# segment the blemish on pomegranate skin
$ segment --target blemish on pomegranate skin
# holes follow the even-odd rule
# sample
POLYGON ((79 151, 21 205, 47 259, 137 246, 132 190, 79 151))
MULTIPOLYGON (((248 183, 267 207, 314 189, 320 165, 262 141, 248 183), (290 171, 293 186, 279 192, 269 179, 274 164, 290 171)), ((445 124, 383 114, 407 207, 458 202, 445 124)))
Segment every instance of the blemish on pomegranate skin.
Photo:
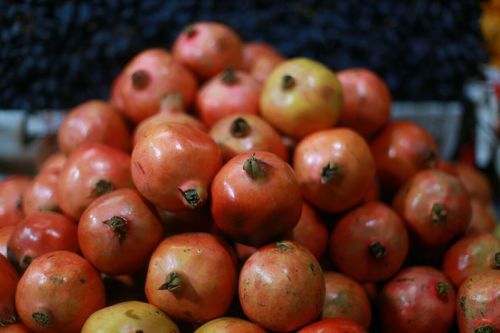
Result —
POLYGON ((140 172, 144 175, 145 175, 145 172, 143 166, 138 162, 135 163, 140 172))

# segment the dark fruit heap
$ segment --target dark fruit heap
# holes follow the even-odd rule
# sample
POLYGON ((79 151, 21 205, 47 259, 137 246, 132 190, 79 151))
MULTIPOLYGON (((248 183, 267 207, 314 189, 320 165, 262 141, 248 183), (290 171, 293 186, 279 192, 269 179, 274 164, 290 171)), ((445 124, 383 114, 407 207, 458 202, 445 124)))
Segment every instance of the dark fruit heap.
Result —
POLYGON ((430 0, 408 1, 385 0, 372 3, 360 0, 344 1, 289 1, 285 7, 279 2, 257 1, 233 2, 209 0, 142 1, 119 0, 74 2, 68 1, 47 2, 6 0, 0 4, 0 74, 0 106, 8 108, 67 108, 92 98, 106 98, 112 80, 131 57, 145 48, 170 45, 185 25, 200 20, 211 20, 226 23, 243 36, 243 40, 264 40, 278 48, 286 57, 302 56, 315 59, 336 70, 362 66, 375 71, 386 81, 396 99, 452 99, 461 97, 463 80, 478 73, 477 64, 486 60, 478 23, 480 13, 479 2, 475 0, 454 0, 443 2, 430 0))

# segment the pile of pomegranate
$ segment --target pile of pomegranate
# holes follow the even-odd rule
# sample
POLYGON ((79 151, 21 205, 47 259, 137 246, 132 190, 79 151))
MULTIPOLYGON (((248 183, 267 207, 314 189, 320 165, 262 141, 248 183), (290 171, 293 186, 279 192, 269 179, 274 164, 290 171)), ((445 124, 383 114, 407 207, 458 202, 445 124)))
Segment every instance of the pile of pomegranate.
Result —
POLYGON ((492 190, 487 178, 471 165, 441 160, 435 140, 421 127, 409 121, 390 121, 391 97, 387 86, 374 72, 359 68, 335 72, 310 58, 287 59, 267 43, 244 43, 232 29, 219 23, 201 22, 188 26, 178 37, 171 49, 147 49, 132 59, 112 85, 109 101, 91 100, 70 110, 58 132, 59 151, 45 161, 34 179, 18 174, 0 181, 0 332, 78 333, 273 332, 323 332, 500 333, 500 232, 491 209, 492 190))

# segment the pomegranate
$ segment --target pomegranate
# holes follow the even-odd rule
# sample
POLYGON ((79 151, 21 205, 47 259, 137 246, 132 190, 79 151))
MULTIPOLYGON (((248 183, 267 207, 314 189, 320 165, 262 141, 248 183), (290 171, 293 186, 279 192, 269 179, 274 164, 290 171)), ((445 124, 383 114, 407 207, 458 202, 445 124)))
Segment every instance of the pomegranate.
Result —
POLYGON ((271 153, 262 151, 251 152, 239 154, 224 165, 214 178, 211 190, 212 200, 211 210, 215 225, 221 231, 235 240, 248 245, 261 246, 283 235, 297 224, 301 215, 302 201, 299 187, 291 167, 279 157, 271 153))
POLYGON ((145 292, 149 303, 157 306, 174 319, 198 323, 203 323, 221 316, 226 312, 230 305, 236 288, 237 278, 235 258, 228 245, 211 234, 203 233, 186 233, 169 237, 162 241, 153 254, 150 261, 145 286, 145 292))
POLYGON ((16 287, 18 283, 19 277, 15 270, 4 256, 0 255, 0 323, 0 327, 3 327, 7 325, 15 322, 17 318, 16 316, 14 303, 15 299, 16 287))
POLYGON ((6 178, 0 181, 0 227, 16 224, 24 218, 24 213, 22 206, 23 195, 25 191, 30 185, 31 181, 27 176, 15 175, 6 178))
POLYGON ((103 194, 119 188, 132 188, 133 185, 130 168, 130 156, 126 153, 104 145, 99 143, 89 143, 81 146, 72 153, 60 174, 57 189, 57 194, 59 206, 64 213, 73 219, 78 220, 82 213, 93 200, 103 194))
POLYGON ((472 275, 463 282, 458 290, 456 303, 457 313, 457 319, 460 333, 495 333, 500 331, 500 270, 491 270, 472 275))
POLYGON ((196 79, 191 72, 178 62, 166 51, 162 49, 149 49, 140 53, 133 58, 123 71, 123 83, 121 83, 121 94, 124 106, 123 113, 131 120, 136 123, 158 112, 163 97, 168 94, 177 93, 181 94, 183 102, 186 107, 190 106, 194 100, 198 85, 196 79))
POLYGON ((104 286, 98 274, 89 262, 75 253, 64 251, 56 251, 47 253, 35 259, 24 273, 19 282, 16 292, 16 308, 23 323, 37 333, 54 332, 79 333, 86 319, 94 312, 104 306, 105 302, 104 286))
POLYGON ((405 223, 415 244, 428 248, 448 245, 456 237, 464 233, 469 224, 472 210, 468 193, 458 178, 456 178, 436 169, 422 170, 411 178, 399 191, 394 199, 393 206, 405 223))
POLYGON ((260 83, 247 73, 228 68, 204 84, 199 91, 196 98, 196 108, 199 118, 209 127, 213 126, 220 119, 230 115, 239 114, 259 114, 259 100, 262 87, 260 83))
POLYGON ((407 121, 395 121, 386 126, 373 140, 370 147, 374 158, 381 187, 385 191, 387 195, 393 195, 397 191, 399 187, 420 170, 434 167, 437 165, 438 155, 437 145, 432 137, 421 127, 414 123, 407 121))
POLYGON ((472 198, 476 198, 482 201, 486 204, 490 203, 492 199, 492 189, 489 181, 487 177, 480 171, 476 168, 468 164, 461 162, 457 162, 454 166, 458 174, 458 176, 463 183, 472 198))
POLYGON ((23 202, 22 202, 24 213, 28 216, 34 213, 42 211, 48 211, 59 212, 60 210, 56 191, 59 178, 59 173, 53 172, 42 172, 37 175, 26 189, 23 196, 23 202))
POLYGON ((413 266, 403 270, 384 286, 379 296, 379 305, 381 328, 384 333, 401 333, 405 332, 420 333, 448 333, 453 323, 455 308, 455 292, 449 280, 439 271, 431 267, 421 266, 413 266))
POLYGON ((330 244, 330 257, 340 271, 358 281, 365 282, 383 281, 391 277, 399 271, 407 255, 409 246, 408 234, 399 216, 390 208, 382 203, 373 201, 366 203, 348 213, 335 225, 331 235, 330 244))
POLYGON ((199 77, 204 80, 211 78, 221 72, 226 68, 230 68, 239 69, 242 64, 242 41, 235 31, 223 24, 214 22, 198 22, 186 27, 180 34, 175 41, 173 47, 173 55, 175 59, 185 65, 199 77))
POLYGON ((61 152, 59 152, 51 155, 44 161, 40 168, 39 174, 40 173, 47 173, 45 172, 59 174, 62 169, 64 166, 67 160, 67 156, 61 152))
POLYGON ((284 237, 306 248, 318 259, 324 254, 327 248, 328 244, 329 233, 327 228, 319 214, 311 206, 304 202, 302 206, 302 211, 298 224, 284 237))
POLYGON ((75 253, 79 251, 77 235, 77 227, 74 222, 65 216, 57 213, 49 212, 39 212, 28 216, 15 227, 7 244, 7 254, 9 259, 19 270, 24 271, 36 257, 49 252, 60 250, 70 251, 75 253))
POLYGON ((324 319, 309 325, 296 332, 298 333, 367 333, 367 331, 360 325, 350 320, 342 318, 332 318, 328 319, 324 319))
POLYGON ((221 149, 224 162, 241 153, 255 150, 268 151, 277 155, 285 161, 288 161, 288 152, 280 137, 279 133, 264 120, 257 115, 247 114, 238 114, 226 116, 213 125, 209 133, 213 140, 218 144, 221 149))
POLYGON ((127 151, 130 149, 130 135, 128 131, 127 125, 119 113, 109 104, 105 102, 97 100, 91 100, 79 105, 71 110, 65 117, 58 131, 58 140, 59 146, 63 153, 68 155, 78 147, 85 143, 98 142, 115 148, 120 150, 127 151))
POLYGON ((324 275, 326 287, 326 294, 322 314, 322 319, 331 318, 342 318, 351 320, 356 323, 365 328, 369 327, 371 320, 371 305, 367 295, 362 286, 355 281, 343 274, 334 272, 325 272, 324 275))
POLYGON ((315 132, 300 141, 295 150, 294 159, 294 169, 304 197, 308 201, 321 210, 328 212, 339 212, 352 207, 361 201, 374 180, 375 168, 370 150, 364 139, 354 131, 346 128, 339 128, 315 132))
POLYGON ((257 62, 263 57, 269 56, 282 57, 278 50, 269 44, 261 42, 248 42, 243 45, 243 56, 242 69, 250 73, 256 62, 257 62))
POLYGON ((285 61, 275 68, 266 81, 262 93, 260 102, 261 114, 270 124, 286 134, 298 138, 302 138, 311 133, 334 126, 338 120, 342 106, 342 88, 334 73, 325 66, 315 61, 304 58, 296 58, 285 61))
POLYGON ((144 138, 137 143, 132 152, 132 177, 139 192, 147 199, 163 210, 168 210, 172 212, 200 207, 206 203, 208 196, 208 188, 213 178, 221 166, 222 162, 220 149, 207 133, 186 125, 175 123, 162 123, 150 129, 144 138))
POLYGON ((500 239, 495 238, 492 234, 482 233, 464 237, 451 246, 447 251, 444 258, 442 270, 450 279, 458 289, 464 280, 470 276, 477 273, 492 269, 500 269, 500 239))
POLYGON ((496 223, 493 214, 489 210, 484 202, 476 198, 471 198, 471 205, 472 213, 470 222, 465 234, 473 234, 486 232, 491 233, 495 228, 496 223))
POLYGON ((251 322, 239 318, 229 317, 222 317, 210 321, 206 323, 197 329, 194 333, 231 333, 235 332, 242 333, 266 333, 266 331, 261 328, 257 325, 251 322))
POLYGON ((83 255, 100 271, 109 275, 130 274, 147 265, 150 255, 162 238, 163 229, 155 214, 138 192, 131 189, 120 189, 96 198, 82 214, 78 227, 78 239, 83 255))
POLYGON ((355 69, 349 69, 337 72, 337 77, 342 86, 344 101, 339 122, 341 126, 352 128, 366 138, 370 138, 385 126, 389 122, 391 105, 391 97, 389 89, 383 80, 373 72, 364 68, 357 68, 355 69))
POLYGON ((301 246, 289 241, 283 241, 264 246, 247 259, 241 270, 239 280, 239 299, 245 315, 252 321, 269 330, 281 332, 288 332, 299 328, 313 321, 321 314, 325 297, 325 283, 322 271, 318 262, 310 252, 301 246))

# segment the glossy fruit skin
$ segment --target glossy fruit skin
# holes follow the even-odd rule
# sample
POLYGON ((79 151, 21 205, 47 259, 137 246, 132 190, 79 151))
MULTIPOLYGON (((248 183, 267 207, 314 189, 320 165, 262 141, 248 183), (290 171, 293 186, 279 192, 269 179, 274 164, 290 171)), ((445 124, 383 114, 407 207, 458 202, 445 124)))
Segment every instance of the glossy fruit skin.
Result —
POLYGON ((352 207, 361 201, 374 180, 375 174, 375 168, 372 155, 368 146, 364 139, 351 129, 342 128, 319 131, 308 136, 300 141, 295 150, 293 164, 304 198, 314 206, 326 212, 339 212, 352 207))
POLYGON ((164 96, 170 94, 177 93, 181 94, 183 102, 186 107, 190 106, 194 100, 198 85, 195 77, 187 68, 173 58, 171 54, 162 49, 155 48, 144 50, 133 58, 127 65, 121 74, 124 78, 121 84, 121 94, 124 106, 123 112, 132 122, 137 123, 156 113, 160 110, 161 101, 164 96))
POLYGON ((268 151, 277 155, 285 161, 288 161, 288 151, 281 139, 280 134, 262 118, 256 115, 248 114, 236 114, 227 116, 221 119, 211 127, 209 134, 212 138, 219 146, 222 153, 223 161, 226 162, 238 154, 254 150, 268 151))
POLYGON ((232 301, 236 288, 237 281, 236 264, 235 258, 228 245, 213 235, 206 233, 186 233, 168 237, 162 241, 153 254, 150 260, 145 286, 145 291, 148 302, 157 306, 175 320, 180 320, 197 323, 203 323, 221 316, 226 312, 232 301))
POLYGON ((284 133, 296 138, 302 138, 314 132, 334 126, 338 121, 343 101, 341 85, 333 72, 322 64, 306 58, 295 58, 283 62, 273 70, 265 82, 261 96, 260 109, 262 116, 272 125, 284 133))
POLYGON ((465 233, 467 235, 481 233, 485 232, 490 234, 495 229, 496 223, 493 214, 489 211, 487 206, 480 200, 476 198, 471 198, 471 203, 472 213, 470 222, 468 227, 465 233))
POLYGON ((474 167, 465 163, 460 162, 456 162, 454 166, 459 178, 463 183, 472 198, 476 198, 482 201, 486 204, 490 203, 493 197, 492 190, 490 183, 487 177, 480 171, 474 167))
POLYGON ((135 146, 137 142, 141 140, 148 135, 148 134, 152 129, 160 124, 178 123, 193 127, 201 131, 206 132, 208 131, 206 126, 202 122, 196 118, 186 113, 161 113, 161 112, 145 119, 138 124, 135 130, 133 140, 133 145, 135 146))
POLYGON ((442 270, 450 279, 457 289, 465 279, 474 274, 488 270, 495 269, 500 269, 500 240, 488 233, 482 233, 464 237, 451 246, 447 251, 444 258, 442 270))
POLYGON ((240 69, 242 62, 242 42, 236 32, 224 24, 213 22, 197 22, 185 28, 178 36, 173 45, 172 50, 174 59, 184 65, 203 80, 210 78, 216 75, 226 68, 240 69))
POLYGON ((350 320, 365 328, 370 325, 372 313, 370 301, 364 289, 360 284, 343 274, 335 272, 325 272, 324 274, 326 289, 326 294, 322 314, 322 319, 331 318, 342 318, 350 320))
POLYGON ((14 268, 8 261, 4 256, 0 255, 0 323, 0 327, 16 322, 15 298, 16 288, 19 280, 19 276, 14 268))
POLYGON ((386 126, 373 140, 370 145, 371 150, 374 158, 381 187, 389 195, 393 195, 403 183, 407 181, 420 170, 431 168, 437 165, 438 155, 438 151, 437 146, 434 140, 423 128, 416 124, 408 121, 394 121, 386 126))
POLYGON ((398 272, 406 258, 409 246, 408 234, 403 223, 397 214, 391 208, 380 202, 373 201, 366 203, 348 213, 335 225, 330 238, 330 257, 341 272, 360 282, 373 282, 386 280, 398 272))
POLYGON ((60 210, 56 191, 59 178, 59 173, 53 172, 42 172, 37 175, 26 189, 23 196, 23 209, 27 217, 28 216, 34 213, 45 211, 59 212, 60 210))
POLYGON ((284 237, 306 248, 318 259, 324 254, 328 246, 328 242, 329 234, 328 229, 317 212, 311 206, 304 202, 303 202, 301 214, 299 221, 295 227, 284 237))
POLYGON ((264 83, 267 78, 278 65, 285 61, 285 58, 275 49, 271 45, 259 42, 250 42, 243 45, 243 69, 250 73, 257 81, 264 83))
POLYGON ((279 157, 264 150, 239 154, 225 164, 214 178, 211 189, 212 202, 211 210, 215 225, 221 231, 232 239, 247 245, 260 246, 266 244, 292 230, 298 222, 301 214, 302 200, 299 187, 292 168, 279 157), (256 171, 252 173, 253 167, 248 171, 244 169, 248 165, 255 165, 256 171))
POLYGON ((135 145, 132 154, 132 177, 137 190, 147 199, 161 209, 173 212, 201 207, 205 204, 208 196, 208 188, 213 178, 220 168, 222 163, 221 152, 216 143, 210 138, 208 134, 190 126, 174 123, 159 124, 150 130, 144 138, 135 145), (191 203, 186 195, 189 191, 195 192, 197 196, 191 203))
POLYGON ((117 110, 122 113, 123 113, 124 108, 124 104, 123 97, 121 94, 122 93, 123 85, 125 81, 125 77, 121 71, 116 77, 113 81, 111 87, 111 89, 109 95, 109 103, 117 110))
POLYGON ((49 156, 42 164, 40 168, 39 173, 44 173, 46 172, 59 174, 62 169, 67 161, 67 157, 64 153, 60 152, 58 152, 49 156))
POLYGON ((16 324, 11 324, 5 327, 1 327, 0 325, 0 333, 32 333, 32 331, 30 330, 24 325, 20 323, 14 323, 16 324))
POLYGON ((22 208, 22 199, 24 191, 27 189, 31 182, 31 181, 27 176, 15 175, 6 178, 0 181, 0 227, 16 224, 24 218, 24 212, 22 208))
POLYGON ((367 333, 367 331, 360 325, 350 320, 341 318, 330 318, 321 320, 309 325, 296 332, 299 333, 367 333))
POLYGON ((376 73, 364 68, 357 68, 344 70, 337 72, 337 77, 342 86, 344 99, 343 107, 341 113, 339 124, 346 127, 352 128, 366 138, 370 138, 385 126, 389 122, 391 105, 392 100, 388 86, 385 83, 376 73))
POLYGON ((12 233, 15 228, 15 225, 10 225, 8 226, 0 227, 0 255, 2 255, 7 258, 7 244, 12 233))
POLYGON ((472 275, 463 282, 458 291, 456 303, 457 319, 460 333, 467 333, 498 332, 500 329, 500 290, 498 287, 500 284, 500 270, 491 270, 472 275))
POLYGON ((194 333, 231 333, 235 332, 242 333, 266 333, 266 331, 257 325, 249 321, 238 318, 230 317, 223 317, 214 319, 206 323, 194 331, 194 333))
POLYGON ((427 266, 413 266, 403 270, 384 286, 379 296, 379 304, 381 327, 383 332, 392 333, 420 333, 448 333, 453 322, 455 310, 455 291, 451 283, 442 272, 427 266))
POLYGON ((241 270, 239 280, 239 299, 244 313, 250 320, 271 331, 284 332, 292 331, 313 321, 320 315, 323 307, 325 295, 325 283, 322 270, 317 260, 308 250, 290 241, 282 241, 264 246, 247 259, 241 270))
POLYGON ((125 121, 119 113, 109 104, 103 101, 97 100, 90 100, 75 107, 66 115, 58 131, 58 144, 63 153, 68 155, 83 143, 98 142, 113 147, 120 150, 127 151, 130 149, 130 135, 125 121))
POLYGON ((411 178, 405 185, 401 187, 393 201, 393 207, 403 220, 415 245, 421 245, 425 247, 435 247, 448 245, 456 237, 464 233, 469 224, 472 212, 469 196, 466 190, 458 178, 456 178, 436 169, 422 170, 411 178))
POLYGON ((237 114, 252 114, 257 115, 259 112, 259 100, 262 88, 262 85, 249 74, 242 71, 225 70, 205 83, 200 89, 196 97, 196 108, 199 118, 209 127, 213 126, 217 121, 227 116, 237 114))
POLYGON ((149 257, 163 236, 163 228, 149 204, 141 197, 137 191, 130 189, 119 189, 98 198, 90 204, 81 216, 78 226, 78 240, 84 257, 90 261, 99 271, 109 275, 131 274, 147 265, 149 257), (113 227, 113 222, 119 223, 113 227))
POLYGON ((56 251, 47 253, 35 259, 24 273, 19 282, 16 293, 16 306, 20 318, 26 326, 38 333, 52 332, 79 333, 86 319, 93 313, 105 305, 105 293, 103 284, 98 274, 88 261, 76 254, 66 251, 56 251))
POLYGON ((180 333, 179 328, 170 318, 154 305, 137 301, 127 301, 103 308, 93 313, 86 321, 82 328, 81 333, 119 333, 123 332, 164 333, 180 333))
POLYGON ((82 213, 95 198, 114 189, 123 188, 133 188, 133 185, 130 168, 130 156, 122 151, 97 143, 86 144, 81 146, 70 155, 68 160, 59 176, 59 181, 57 189, 58 202, 61 209, 65 214, 74 219, 78 220, 82 213))
POLYGON ((38 212, 28 216, 24 220, 17 224, 7 244, 7 255, 9 259, 20 271, 24 271, 32 261, 34 259, 46 253, 59 250, 65 250, 77 253, 79 249, 77 235, 77 227, 75 222, 62 214, 51 212, 38 212))

